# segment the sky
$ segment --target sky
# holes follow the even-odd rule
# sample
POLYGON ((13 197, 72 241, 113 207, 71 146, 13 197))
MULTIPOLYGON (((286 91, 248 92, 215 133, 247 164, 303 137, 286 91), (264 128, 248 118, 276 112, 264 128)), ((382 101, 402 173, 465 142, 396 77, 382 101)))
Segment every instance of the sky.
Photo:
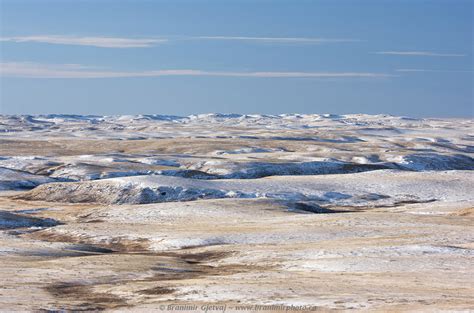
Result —
POLYGON ((359 0, 318 1, 292 0, 214 0, 168 0, 0 0, 0 114, 164 114, 183 115, 214 112, 252 114, 311 113, 348 114, 352 113, 387 114, 420 117, 474 117, 473 79, 473 58, 474 0, 359 0))

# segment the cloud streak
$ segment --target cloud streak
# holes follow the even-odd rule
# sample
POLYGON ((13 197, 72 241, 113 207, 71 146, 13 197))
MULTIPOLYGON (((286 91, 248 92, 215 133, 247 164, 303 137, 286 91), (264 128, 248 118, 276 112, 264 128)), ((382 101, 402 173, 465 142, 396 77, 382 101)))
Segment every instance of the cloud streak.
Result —
POLYGON ((206 41, 240 41, 260 43, 299 44, 316 44, 333 43, 356 42, 362 41, 357 39, 342 39, 320 38, 292 37, 257 37, 235 36, 166 36, 154 38, 132 38, 110 37, 98 37, 90 36, 86 37, 76 36, 46 35, 38 35, 36 36, 24 36, 4 37, 0 38, 0 41, 8 42, 23 43, 31 42, 36 43, 42 43, 62 45, 69 45, 88 46, 104 48, 147 48, 171 41, 185 41, 189 40, 206 41))
POLYGON ((357 39, 319 38, 295 37, 257 37, 235 36, 198 36, 196 37, 189 37, 189 39, 202 40, 234 41, 260 42, 265 43, 310 43, 314 44, 331 43, 359 42, 362 40, 357 39))
POLYGON ((66 64, 56 65, 33 63, 19 62, 6 62, 0 64, 0 75, 6 77, 41 78, 83 79, 92 78, 122 78, 145 77, 184 76, 203 76, 226 77, 268 78, 383 78, 396 76, 384 73, 362 72, 262 72, 245 72, 223 71, 209 71, 190 69, 174 69, 160 70, 138 71, 121 71, 101 70, 74 64, 66 64))
POLYGON ((4 37, 0 39, 2 41, 21 43, 28 42, 43 43, 63 45, 70 45, 89 46, 105 48, 142 48, 151 47, 157 44, 167 42, 169 39, 159 38, 154 39, 150 38, 142 39, 109 37, 88 37, 66 36, 61 36, 43 35, 41 36, 28 36, 8 37, 4 37))
POLYGON ((399 72, 425 72, 444 73, 473 73, 474 71, 472 70, 441 70, 423 69, 397 69, 394 71, 399 72))
POLYGON ((380 52, 375 52, 375 54, 386 55, 410 56, 417 56, 438 57, 464 57, 467 55, 465 54, 454 54, 448 53, 450 54, 444 53, 438 53, 426 51, 378 51, 380 52))

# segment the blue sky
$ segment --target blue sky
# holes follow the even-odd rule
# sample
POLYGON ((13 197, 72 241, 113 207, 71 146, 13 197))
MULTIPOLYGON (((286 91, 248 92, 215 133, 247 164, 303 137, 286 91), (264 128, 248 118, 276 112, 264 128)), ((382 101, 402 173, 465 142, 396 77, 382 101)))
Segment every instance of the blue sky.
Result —
POLYGON ((184 115, 208 112, 257 113, 275 114, 280 113, 381 113, 411 116, 473 116, 473 1, 450 0, 446 1, 389 0, 333 1, 257 1, 172 1, 108 0, 81 1, 1 0, 1 58, 0 114, 72 113, 83 114, 169 114, 184 115))

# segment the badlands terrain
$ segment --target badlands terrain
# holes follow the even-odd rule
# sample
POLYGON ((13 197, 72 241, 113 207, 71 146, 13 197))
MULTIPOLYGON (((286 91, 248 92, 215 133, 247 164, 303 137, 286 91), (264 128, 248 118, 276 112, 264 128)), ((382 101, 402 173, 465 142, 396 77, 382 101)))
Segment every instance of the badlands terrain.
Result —
POLYGON ((254 311, 337 311, 341 310, 388 311, 474 311, 474 176, 473 119, 417 119, 384 115, 266 115, 204 114, 185 117, 156 115, 124 116, 45 115, 41 116, 0 116, 0 311, 106 310, 111 311, 171 311, 173 306, 196 305, 198 309, 213 308, 207 312, 254 311))

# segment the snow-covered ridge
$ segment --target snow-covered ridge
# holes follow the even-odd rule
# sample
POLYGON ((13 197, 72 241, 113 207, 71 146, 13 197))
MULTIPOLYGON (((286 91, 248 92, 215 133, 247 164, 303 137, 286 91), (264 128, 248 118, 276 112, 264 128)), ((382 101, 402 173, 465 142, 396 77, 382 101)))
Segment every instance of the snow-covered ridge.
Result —
POLYGON ((273 177, 249 180, 201 180, 157 175, 153 176, 141 176, 107 179, 94 182, 64 183, 54 183, 42 185, 21 196, 22 199, 68 202, 93 202, 111 204, 129 203, 133 204, 176 201, 187 201, 199 199, 234 198, 265 198, 294 201, 312 201, 342 205, 369 205, 375 201, 379 205, 394 205, 401 202, 412 201, 417 202, 441 200, 474 200, 473 196, 464 191, 474 189, 474 184, 471 173, 467 171, 429 172, 402 172, 385 170, 353 174, 310 176, 273 177))
POLYGON ((42 184, 56 181, 55 179, 43 176, 31 174, 27 172, 9 169, 0 167, 0 191, 4 190, 19 189, 30 189, 42 184))
MULTIPOLYGON (((384 169, 394 169, 406 171, 419 171, 474 170, 474 159, 468 155, 456 154, 443 155, 439 154, 412 154, 404 156, 389 156, 382 160, 378 157, 373 156, 365 157, 354 157, 350 160, 344 160, 303 156, 299 156, 295 153, 291 154, 285 151, 257 149, 250 150, 240 149, 235 157, 233 153, 229 154, 230 158, 199 158, 188 156, 136 156, 115 154, 109 155, 82 155, 70 157, 53 158, 49 157, 0 157, 0 188, 7 189, 32 188, 40 184, 59 180, 68 181, 79 181, 143 175, 160 175, 193 178, 198 179, 249 179, 274 176, 342 174, 363 172, 384 169), (272 161, 264 160, 255 160, 254 153, 269 157, 280 157, 272 161)), ((216 154, 220 156, 227 154, 216 154)))

